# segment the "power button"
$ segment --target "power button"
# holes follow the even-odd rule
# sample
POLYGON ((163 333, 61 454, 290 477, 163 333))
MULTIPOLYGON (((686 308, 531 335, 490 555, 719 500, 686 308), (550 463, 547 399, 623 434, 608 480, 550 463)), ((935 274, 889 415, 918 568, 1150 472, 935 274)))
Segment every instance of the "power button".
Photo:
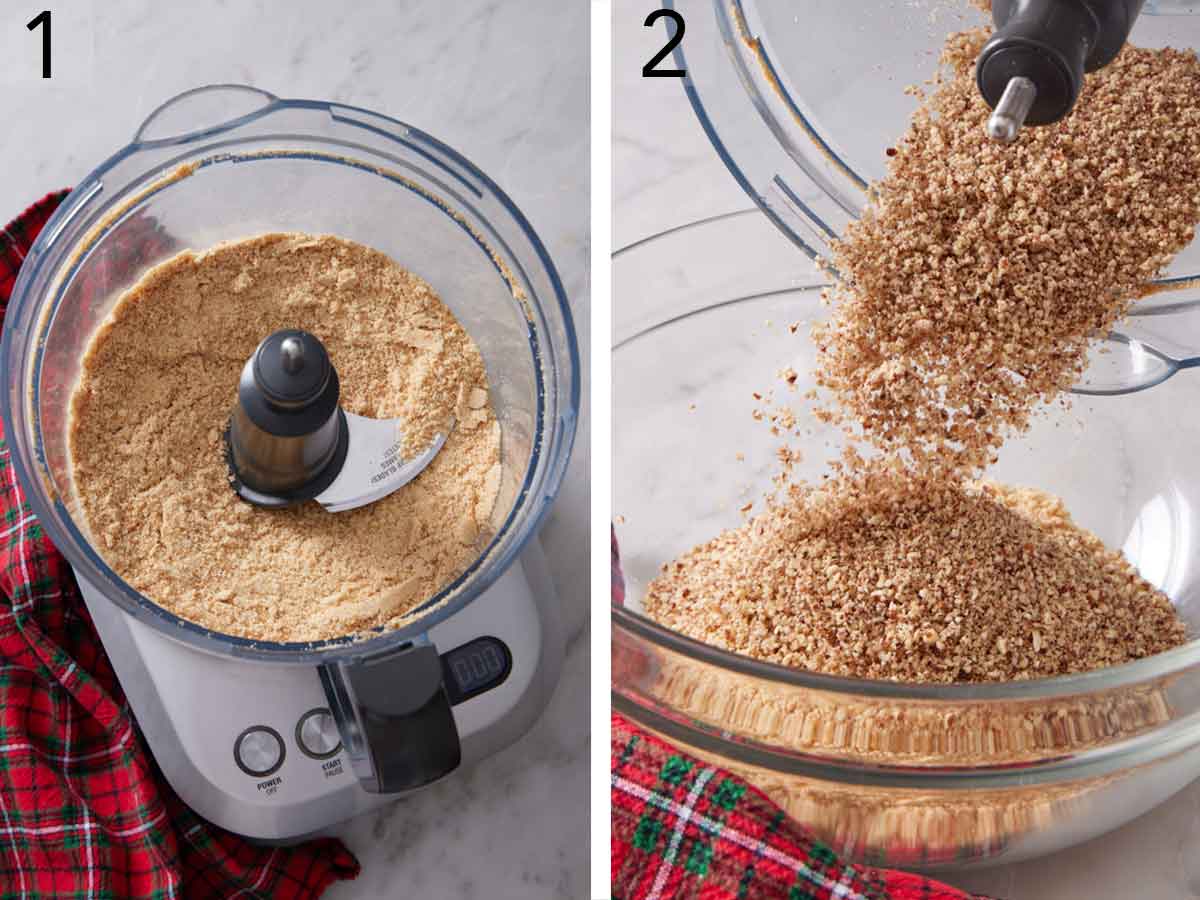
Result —
POLYGON ((283 763, 285 752, 283 741, 279 733, 270 727, 259 725, 248 728, 237 737, 234 746, 234 759, 239 768, 248 775, 255 777, 267 776, 278 770, 283 763))

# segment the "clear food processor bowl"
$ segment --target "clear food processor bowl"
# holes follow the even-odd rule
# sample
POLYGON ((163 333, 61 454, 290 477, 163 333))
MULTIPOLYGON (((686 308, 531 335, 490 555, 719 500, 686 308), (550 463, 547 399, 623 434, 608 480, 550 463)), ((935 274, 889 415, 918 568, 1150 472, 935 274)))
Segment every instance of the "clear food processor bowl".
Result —
POLYGON ((160 107, 124 147, 77 186, 48 223, 22 266, 0 341, 0 366, 7 376, 0 407, 16 475, 44 529, 80 576, 137 619, 199 650, 273 662, 309 665, 365 656, 410 641, 477 598, 515 559, 555 497, 570 453, 579 403, 579 358, 573 326, 562 284, 543 245, 517 207, 486 175, 451 148, 421 130, 371 111, 333 103, 283 99, 245 86, 214 86, 184 93, 160 107), (502 481, 490 544, 460 578, 429 600, 407 626, 367 640, 292 644, 251 641, 211 632, 179 619, 127 585, 90 546, 77 508, 67 448, 67 409, 86 346, 121 294, 153 266, 179 252, 266 232, 291 230, 333 234, 381 250, 428 281, 478 344, 485 363, 501 428, 502 481))
MULTIPOLYGON (((743 775, 840 852, 861 861, 907 867, 950 868, 1030 858, 1090 839, 1147 811, 1200 775, 1200 641, 1127 665, 1074 676, 1014 683, 919 685, 846 679, 782 667, 719 650, 660 626, 639 612, 645 589, 664 563, 744 521, 739 508, 771 491, 779 438, 752 417, 754 394, 775 387, 777 400, 805 394, 816 353, 806 326, 829 313, 817 296, 826 277, 756 209, 667 232, 614 254, 614 386, 614 514, 627 586, 625 607, 613 607, 612 684, 614 709, 696 755, 743 775), (777 375, 788 366, 800 374, 793 396, 777 375)), ((1003 482, 1038 487, 1061 496, 1077 522, 1124 552, 1142 574, 1170 597, 1194 634, 1200 634, 1200 479, 1195 464, 1200 432, 1195 419, 1200 373, 1185 371, 1149 390, 1120 397, 1075 397, 1071 409, 1050 408, 1027 434, 1010 442, 988 476, 1003 482)), ((818 480, 842 443, 839 431, 813 424, 816 434, 805 440, 799 476, 818 480)), ((1178 337, 1200 334, 1200 311, 1185 309, 1153 318, 1178 337)))

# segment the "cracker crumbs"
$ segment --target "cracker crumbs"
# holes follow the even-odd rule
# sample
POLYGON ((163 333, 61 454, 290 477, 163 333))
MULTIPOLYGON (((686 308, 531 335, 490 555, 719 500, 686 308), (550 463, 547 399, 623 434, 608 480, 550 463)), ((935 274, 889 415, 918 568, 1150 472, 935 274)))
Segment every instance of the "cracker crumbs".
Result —
MULTIPOLYGON (((1189 636, 1169 599, 1094 535, 1075 525, 1061 501, 1038 490, 1000 486, 977 480, 1006 438, 1026 430, 1036 410, 1071 387, 1085 367, 1089 339, 1110 329, 1177 252, 1191 242, 1200 213, 1200 64, 1195 53, 1127 47, 1112 65, 1088 77, 1074 113, 1056 125, 1024 129, 1015 145, 993 144, 983 128, 990 111, 975 86, 973 66, 987 33, 977 30, 950 36, 931 92, 913 89, 921 104, 903 141, 890 152, 889 175, 872 189, 872 205, 834 249, 839 282, 823 296, 833 315, 812 330, 818 353, 815 419, 838 426, 850 443, 817 485, 791 480, 797 457, 786 447, 776 455, 783 468, 763 512, 667 565, 648 588, 643 607, 652 618, 696 639, 782 665, 846 676, 917 682, 1008 681, 1087 671, 1138 659, 1182 645, 1189 636)), ((752 414, 776 433, 796 425, 769 406, 752 414)))
POLYGON ((1026 429, 1035 407, 1073 385, 1084 368, 1089 338, 1110 329, 1176 253, 1191 242, 1200 213, 1200 64, 1194 52, 1127 47, 1110 66, 1088 76, 1074 112, 1056 125, 1023 129, 1015 145, 994 144, 984 132, 989 111, 975 84, 974 63, 988 32, 977 29, 950 37, 943 57, 946 73, 919 109, 865 215, 849 227, 834 256, 843 281, 832 293, 834 315, 815 331, 820 361, 816 380, 831 392, 837 415, 860 426, 868 440, 884 450, 906 449, 925 465, 986 466, 1006 435, 1026 429))
POLYGON ((270 234, 174 257, 153 269, 122 297, 89 346, 71 405, 70 450, 80 505, 96 548, 115 571, 141 593, 185 619, 223 633, 261 640, 302 641, 326 639, 394 625, 465 570, 490 532, 501 478, 499 425, 492 407, 483 360, 476 345, 428 284, 378 251, 339 238, 298 234, 270 234), (405 417, 407 453, 420 452, 453 416, 457 423, 430 466, 402 490, 360 509, 331 515, 314 502, 283 510, 263 510, 240 500, 230 488, 221 436, 234 403, 241 368, 263 338, 281 328, 307 329, 323 341, 340 376, 342 406, 349 412, 380 418, 405 417))
POLYGON ((1167 598, 1142 578, 1122 556, 1074 524, 1060 500, 1035 490, 917 478, 893 465, 877 462, 818 486, 790 485, 782 496, 769 499, 766 512, 669 563, 648 589, 643 606, 650 617, 691 637, 733 651, 788 666, 845 676, 920 682, 998 681, 1059 675, 1123 663, 1175 647, 1186 640, 1185 628, 1167 598))

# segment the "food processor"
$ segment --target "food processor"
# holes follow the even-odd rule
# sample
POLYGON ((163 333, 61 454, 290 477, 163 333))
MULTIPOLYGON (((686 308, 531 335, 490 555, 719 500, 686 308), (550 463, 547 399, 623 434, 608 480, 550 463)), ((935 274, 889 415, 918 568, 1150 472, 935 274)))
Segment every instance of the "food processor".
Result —
POLYGON ((563 618, 535 534, 561 482, 575 432, 580 390, 578 349, 564 291, 544 246, 513 202, 465 157, 420 129, 371 111, 335 103, 281 99, 255 88, 225 84, 186 92, 155 110, 131 141, 77 185, 48 223, 22 266, 0 340, 0 364, 7 375, 0 410, 18 484, 45 531, 73 568, 93 620, 152 754, 179 796, 207 820, 250 837, 280 840, 301 837, 423 787, 505 747, 532 726, 556 687, 564 652, 563 618), (473 564, 395 629, 308 644, 255 641, 213 632, 181 619, 125 584, 93 546, 77 502, 67 447, 67 409, 88 341, 122 294, 149 269, 180 251, 275 231, 325 232, 381 250, 428 281, 480 348, 501 430, 501 481, 490 538, 473 564))
MULTIPOLYGON (((868 184, 886 174, 887 149, 902 137, 916 102, 903 88, 933 77, 946 34, 991 21, 965 0, 923 0, 902 4, 815 0, 800 7, 782 0, 663 1, 686 18, 686 33, 675 53, 686 96, 720 158, 757 207, 672 229, 614 253, 613 399, 615 428, 613 509, 626 584, 625 605, 612 607, 613 708, 681 749, 743 776, 840 853, 859 862, 938 870, 1020 861, 1080 843, 1142 815, 1200 775, 1200 641, 1125 665, 1071 676, 1018 682, 928 685, 843 678, 766 663, 689 639, 643 616, 640 599, 662 565, 762 510, 761 498, 773 492, 781 438, 752 416, 770 391, 776 405, 802 406, 817 356, 808 327, 830 315, 819 296, 831 275, 821 264, 830 244, 868 204, 868 184), (778 376, 785 369, 799 374, 791 385, 778 376)), ((1144 577, 1168 595, 1195 635, 1200 633, 1200 480, 1195 465, 1200 429, 1194 419, 1200 379, 1180 363, 1200 356, 1200 251, 1194 243, 1182 252, 1092 362, 1070 404, 1041 410, 1029 432, 1009 440, 986 477, 1056 493, 1078 523, 1127 556, 1144 577)), ((1200 46, 1200 21, 1148 2, 1129 39, 1140 46, 1200 46)), ((805 418, 794 477, 818 481, 845 444, 838 428, 805 418)))

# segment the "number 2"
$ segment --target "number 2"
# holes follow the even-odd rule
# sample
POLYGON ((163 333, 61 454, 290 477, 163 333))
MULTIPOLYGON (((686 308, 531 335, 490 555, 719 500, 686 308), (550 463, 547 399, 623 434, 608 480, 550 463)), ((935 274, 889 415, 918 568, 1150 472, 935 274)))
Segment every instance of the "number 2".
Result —
POLYGON ((42 36, 42 79, 51 79, 51 10, 45 10, 27 24, 27 30, 34 31, 40 26, 44 26, 42 36))
POLYGON ((644 22, 644 27, 652 27, 659 18, 665 17, 676 25, 674 34, 670 35, 668 41, 656 55, 652 57, 642 70, 643 77, 683 77, 687 74, 685 69, 667 69, 661 70, 654 68, 662 61, 679 45, 683 38, 685 30, 685 23, 683 17, 677 11, 665 9, 659 9, 648 15, 644 22))

